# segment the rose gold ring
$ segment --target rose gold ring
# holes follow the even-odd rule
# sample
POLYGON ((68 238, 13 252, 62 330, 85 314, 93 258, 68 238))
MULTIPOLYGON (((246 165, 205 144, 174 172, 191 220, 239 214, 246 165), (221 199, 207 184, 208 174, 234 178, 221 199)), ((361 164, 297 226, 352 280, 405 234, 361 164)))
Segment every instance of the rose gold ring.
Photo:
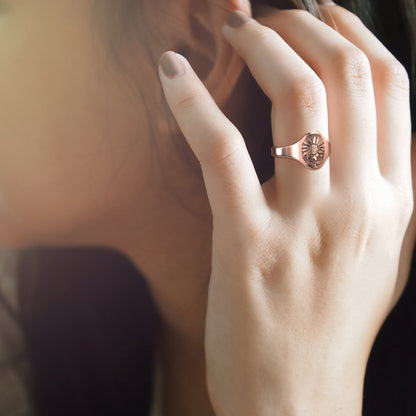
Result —
POLYGON ((274 157, 282 157, 296 160, 306 167, 310 169, 316 170, 322 167, 329 156, 331 150, 330 143, 319 131, 310 131, 303 136, 295 143, 291 145, 282 147, 277 147, 273 146, 271 149, 271 155, 274 157))

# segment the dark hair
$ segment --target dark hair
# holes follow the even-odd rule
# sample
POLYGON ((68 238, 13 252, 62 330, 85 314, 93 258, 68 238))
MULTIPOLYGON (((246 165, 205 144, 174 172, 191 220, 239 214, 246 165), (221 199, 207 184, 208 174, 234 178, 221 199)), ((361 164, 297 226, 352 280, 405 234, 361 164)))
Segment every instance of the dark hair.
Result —
MULTIPOLYGON (((22 326, 32 367, 32 383, 37 414, 44 416, 55 415, 148 415, 151 397, 153 358, 153 352, 159 336, 160 319, 145 279, 122 254, 114 250, 88 247, 68 248, 37 247, 19 251, 19 299, 21 307, 19 317, 22 326)), ((379 333, 369 361, 365 387, 364 415, 416 415, 414 376, 416 372, 415 311, 411 311, 411 297, 415 299, 414 279, 410 279, 405 293, 379 333)), ((415 121, 415 92, 416 8, 414 0, 393 1, 389 0, 340 0, 336 2, 356 13, 406 67, 412 79, 412 117, 415 121)), ((109 50, 116 62, 123 64, 117 53, 118 45, 130 30, 139 30, 136 17, 141 11, 141 2, 137 0, 94 0, 92 5, 108 36, 109 50)), ((316 15, 317 7, 315 0, 271 1, 261 1, 272 6, 305 8, 316 15)), ((265 100, 264 113, 269 115, 269 104, 265 100)), ((149 58, 154 60, 156 71, 157 63, 149 50, 149 58)))

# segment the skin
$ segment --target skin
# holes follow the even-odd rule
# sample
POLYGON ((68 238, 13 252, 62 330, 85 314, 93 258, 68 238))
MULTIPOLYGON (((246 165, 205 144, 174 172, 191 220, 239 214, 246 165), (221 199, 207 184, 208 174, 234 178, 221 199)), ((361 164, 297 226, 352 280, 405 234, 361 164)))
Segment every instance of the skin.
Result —
MULTIPOLYGON (((37 245, 100 245, 113 248, 125 254, 147 278, 164 321, 165 342, 161 347, 166 381, 164 387, 164 408, 171 414, 213 414, 205 384, 204 338, 208 283, 211 273, 212 213, 199 163, 172 117, 166 117, 167 105, 156 66, 146 60, 141 40, 129 39, 120 52, 146 101, 146 105, 125 81, 124 74, 113 70, 107 50, 91 20, 89 4, 83 0, 40 0, 36 2, 21 0, 7 3, 0 11, 0 92, 1 117, 0 135, 3 139, 0 154, 0 247, 20 248, 37 245), (174 192, 165 186, 167 174, 174 192), (181 152, 188 156, 190 163, 183 163, 181 152), (184 204, 179 203, 174 193, 179 195, 184 204), (153 115, 150 125, 147 110, 153 115), (158 156, 151 150, 156 145, 158 156)), ((207 60, 212 63, 202 80, 217 104, 238 128, 257 103, 244 101, 244 92, 255 85, 253 79, 240 77, 245 63, 222 33, 222 26, 230 7, 250 13, 249 3, 219 1, 206 4, 198 11, 191 0, 183 0, 146 10, 150 22, 156 22, 163 43, 146 40, 156 58, 167 50, 180 50, 185 45, 194 68, 203 68, 207 60), (205 21, 216 42, 214 52, 206 45, 197 45, 188 25, 176 25, 177 20, 188 22, 194 16, 211 16, 205 21), (197 53, 197 49, 207 52, 205 57, 197 53)), ((416 227, 413 215, 404 240, 393 305, 400 295, 407 280, 411 253, 414 246, 416 227)), ((272 27, 274 17, 268 16, 261 22, 272 27)), ((287 130, 286 137, 297 136, 287 130)), ((293 167, 285 165, 288 175, 293 167)), ((269 149, 261 149, 267 157, 269 149)))
POLYGON ((217 415, 303 415, 361 415, 364 379, 367 361, 376 335, 401 292, 397 271, 400 264, 403 243, 414 208, 410 151, 411 131, 409 101, 409 78, 404 68, 394 57, 350 11, 334 5, 323 9, 339 32, 302 10, 276 10, 266 7, 260 22, 269 22, 269 28, 252 19, 239 28, 224 25, 223 34, 246 62, 260 86, 272 102, 273 143, 280 147, 291 130, 297 138, 311 125, 332 138, 331 165, 326 164, 316 172, 300 168, 286 159, 276 159, 275 174, 261 186, 241 134, 217 106, 186 60, 170 51, 161 62, 174 58, 183 71, 173 76, 159 70, 167 100, 187 140, 200 162, 213 216, 213 249, 205 334, 208 390, 217 415), (309 184, 299 192, 299 185, 305 182, 309 184), (395 146, 390 144, 394 134, 395 146))

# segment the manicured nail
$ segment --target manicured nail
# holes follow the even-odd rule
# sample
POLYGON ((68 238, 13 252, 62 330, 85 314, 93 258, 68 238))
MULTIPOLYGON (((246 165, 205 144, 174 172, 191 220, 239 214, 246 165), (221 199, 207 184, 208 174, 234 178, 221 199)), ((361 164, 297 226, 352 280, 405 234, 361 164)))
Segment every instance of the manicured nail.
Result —
POLYGON ((181 75, 185 74, 185 69, 182 63, 175 52, 171 51, 166 51, 161 57, 159 63, 165 75, 172 79, 181 75))
POLYGON ((229 12, 229 13, 226 19, 225 23, 230 26, 234 28, 236 28, 240 27, 246 23, 250 20, 250 17, 246 14, 241 11, 237 10, 229 12))

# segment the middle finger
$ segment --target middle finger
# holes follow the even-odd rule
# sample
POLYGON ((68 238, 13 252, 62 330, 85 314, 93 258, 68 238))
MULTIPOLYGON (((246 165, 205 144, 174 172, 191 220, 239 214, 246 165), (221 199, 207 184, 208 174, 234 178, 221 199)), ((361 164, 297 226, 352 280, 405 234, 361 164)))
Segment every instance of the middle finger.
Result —
MULTIPOLYGON (((325 89, 322 82, 314 72, 290 46, 273 30, 244 15, 240 12, 236 12, 227 18, 228 25, 224 26, 224 34, 236 51, 247 63, 254 77, 262 89, 272 102, 272 129, 274 145, 280 147, 290 145, 297 141, 306 133, 312 131, 320 131, 327 139, 328 133, 327 106, 325 89)), ((277 192, 277 207, 279 211, 295 210, 311 203, 313 197, 326 195, 329 191, 330 180, 329 175, 329 163, 325 163, 317 170, 311 170, 292 160, 280 158, 275 158, 275 175, 273 179, 275 183, 277 192)))

